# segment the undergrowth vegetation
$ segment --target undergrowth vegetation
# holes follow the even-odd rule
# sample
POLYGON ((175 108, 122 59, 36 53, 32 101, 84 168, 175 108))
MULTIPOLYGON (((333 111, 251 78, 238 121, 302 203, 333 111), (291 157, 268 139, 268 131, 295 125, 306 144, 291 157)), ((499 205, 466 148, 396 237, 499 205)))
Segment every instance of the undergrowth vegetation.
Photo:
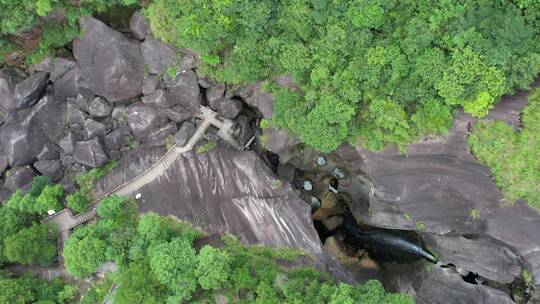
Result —
POLYGON ((540 89, 536 89, 529 97, 528 104, 524 109, 522 116, 523 129, 516 131, 513 127, 502 121, 482 121, 478 122, 469 138, 469 144, 475 156, 490 168, 497 184, 503 191, 509 204, 519 199, 523 199, 532 207, 540 209, 540 89))
MULTIPOLYGON (((98 209, 100 220, 96 223, 77 228, 66 244, 64 251, 66 269, 73 275, 86 276, 92 273, 104 262, 113 261, 119 265, 119 272, 110 277, 118 286, 113 303, 213 303, 219 298, 228 299, 228 303, 374 303, 414 303, 407 295, 386 293, 379 281, 370 281, 363 285, 336 284, 327 274, 321 273, 310 267, 288 268, 280 266, 280 262, 295 259, 304 253, 291 249, 275 249, 257 246, 253 247, 243 245, 232 235, 210 237, 206 238, 189 224, 177 221, 169 217, 162 217, 154 213, 148 213, 136 218, 136 202, 113 196, 102 202, 98 209)), ((89 297, 95 298, 97 292, 92 291, 82 299, 83 303, 91 302, 89 297)))
POLYGON ((199 51, 205 64, 200 71, 218 80, 233 84, 269 79, 280 74, 291 74, 299 88, 295 91, 274 87, 276 98, 273 122, 276 126, 287 128, 320 151, 331 151, 344 141, 361 142, 369 149, 378 150, 393 142, 405 151, 407 144, 420 136, 444 133, 451 127, 453 109, 461 108, 477 117, 483 117, 502 95, 527 88, 540 70, 540 25, 538 21, 540 2, 519 0, 474 1, 470 0, 443 1, 289 0, 280 1, 154 0, 146 10, 154 33, 157 37, 179 48, 186 47, 199 51))

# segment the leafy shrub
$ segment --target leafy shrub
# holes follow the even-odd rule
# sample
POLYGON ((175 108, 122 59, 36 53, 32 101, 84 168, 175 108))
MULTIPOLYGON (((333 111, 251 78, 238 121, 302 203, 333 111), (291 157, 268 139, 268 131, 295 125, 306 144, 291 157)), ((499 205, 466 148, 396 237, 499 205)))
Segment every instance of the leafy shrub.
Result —
POLYGON ((197 276, 199 284, 204 290, 220 290, 228 280, 231 269, 230 268, 230 258, 226 252, 220 250, 207 245, 202 247, 197 256, 197 267, 195 270, 195 275, 197 276))
POLYGON ((494 177, 496 183, 503 191, 508 202, 513 203, 519 199, 523 199, 532 207, 540 209, 540 190, 538 186, 540 182, 540 138, 537 134, 540 134, 540 90, 536 89, 529 97, 528 104, 524 109, 522 117, 523 127, 520 132, 516 132, 510 125, 500 121, 481 121, 477 123, 469 137, 469 144, 473 153, 478 159, 489 167, 494 177))
POLYGON ((50 227, 33 223, 31 227, 22 229, 16 233, 7 237, 4 241, 4 253, 8 261, 24 264, 36 264, 42 266, 48 266, 56 255, 56 231, 50 227))

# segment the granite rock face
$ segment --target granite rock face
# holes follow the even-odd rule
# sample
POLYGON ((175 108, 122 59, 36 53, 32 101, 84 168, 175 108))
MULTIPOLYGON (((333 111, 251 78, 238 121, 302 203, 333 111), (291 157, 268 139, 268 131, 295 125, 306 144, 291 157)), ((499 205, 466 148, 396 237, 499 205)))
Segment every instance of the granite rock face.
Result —
POLYGON ((75 161, 85 166, 93 168, 100 167, 106 164, 109 159, 105 153, 100 143, 97 139, 94 139, 89 141, 80 141, 75 143, 73 155, 75 161))
POLYGON ((194 124, 190 122, 184 122, 178 131, 175 135, 174 140, 175 144, 176 144, 181 147, 184 146, 195 132, 196 129, 194 124))
POLYGON ((55 142, 62 137, 65 124, 65 108, 64 103, 59 98, 48 96, 43 98, 33 107, 28 111, 17 112, 12 120, 3 125, 0 131, 0 145, 8 161, 11 166, 24 165, 32 164, 42 150, 46 143, 55 142))
POLYGON ((60 149, 56 144, 50 143, 46 143, 48 144, 45 144, 41 152, 37 155, 37 159, 41 161, 46 160, 51 160, 58 159, 60 156, 60 152, 59 154, 60 149))
POLYGON ((241 100, 234 98, 223 101, 220 105, 218 111, 219 114, 225 118, 234 119, 239 115, 243 108, 243 104, 241 100))
POLYGON ((140 141, 144 140, 151 131, 156 129, 164 125, 168 120, 157 108, 140 103, 134 104, 127 107, 128 124, 134 135, 136 139, 140 141))
POLYGON ((145 143, 145 147, 153 147, 165 145, 169 144, 173 144, 172 137, 178 130, 175 122, 171 122, 158 129, 151 132, 148 136, 148 138, 145 143), (168 143, 167 141, 170 137, 170 141, 168 143))
POLYGON ((253 84, 243 88, 237 92, 237 95, 241 97, 249 106, 256 108, 261 112, 263 118, 268 119, 272 118, 273 112, 274 97, 271 93, 265 92, 261 89, 261 82, 257 82, 253 84))
POLYGON ((118 32, 113 30, 100 21, 91 17, 84 17, 80 19, 81 30, 84 34, 79 38, 75 39, 73 43, 73 50, 74 56, 86 77, 88 86, 95 95, 101 96, 112 102, 116 102, 133 98, 139 96, 142 92, 142 85, 144 66, 139 42, 131 41, 118 32))

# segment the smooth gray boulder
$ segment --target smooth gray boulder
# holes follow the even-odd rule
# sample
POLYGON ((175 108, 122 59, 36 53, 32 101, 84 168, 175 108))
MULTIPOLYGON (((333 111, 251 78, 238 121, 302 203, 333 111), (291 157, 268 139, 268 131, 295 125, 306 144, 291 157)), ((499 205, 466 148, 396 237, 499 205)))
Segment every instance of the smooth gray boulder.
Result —
POLYGON ((262 130, 261 141, 262 145, 268 150, 277 154, 288 149, 293 146, 298 144, 301 142, 299 138, 291 135, 286 129, 277 129, 269 127, 262 130))
POLYGON ((73 153, 73 157, 76 162, 89 167, 93 168, 100 167, 106 164, 109 159, 105 153, 98 139, 94 139, 89 141, 80 141, 75 143, 75 148, 73 153))
POLYGON ((180 123, 185 121, 193 117, 194 115, 192 112, 179 105, 180 106, 175 106, 169 109, 162 109, 162 113, 172 121, 176 123, 180 123))
POLYGON ((152 106, 164 108, 168 108, 172 106, 174 103, 174 99, 173 101, 174 96, 172 94, 165 90, 160 89, 155 91, 151 94, 143 97, 142 99, 143 103, 152 106))
POLYGON ((272 118, 274 105, 274 97, 271 93, 263 91, 261 88, 261 82, 256 82, 241 89, 236 94, 241 97, 249 106, 257 108, 262 114, 263 118, 268 119, 272 118))
POLYGON ((144 144, 145 147, 155 147, 169 144, 173 144, 173 136, 178 130, 176 123, 171 122, 158 129, 153 131, 149 134, 145 143, 144 144), (168 138, 171 141, 167 142, 168 138))
POLYGON ((28 111, 18 112, 10 121, 5 123, 0 130, 0 145, 11 166, 24 165, 32 164, 47 142, 55 142, 63 136, 63 131, 65 124, 65 106, 61 99, 50 96, 48 96, 41 99, 33 108, 28 111))
POLYGON ((112 108, 111 104, 107 102, 104 98, 100 97, 95 97, 90 103, 88 107, 88 111, 91 116, 98 118, 102 118, 106 117, 111 114, 112 110, 112 108))
POLYGON ((184 146, 195 132, 196 129, 194 124, 190 122, 184 122, 181 126, 177 133, 175 135, 174 140, 175 144, 176 144, 181 147, 184 146))
POLYGON ((50 74, 49 80, 53 82, 59 79, 67 73, 67 72, 77 65, 75 62, 71 60, 59 57, 50 58, 52 57, 47 57, 41 62, 37 64, 31 65, 28 70, 32 72, 38 71, 51 73, 50 74))
POLYGON ((85 113, 81 111, 78 105, 72 102, 68 102, 67 105, 67 122, 70 128, 75 129, 83 129, 85 121, 89 116, 85 113))
POLYGON ((145 66, 148 70, 150 74, 161 74, 166 72, 169 67, 175 68, 178 62, 176 51, 173 47, 160 41, 153 37, 148 36, 145 40, 141 45, 141 50, 144 61, 145 66))
POLYGON ((144 16, 141 10, 137 10, 132 16, 129 23, 129 27, 132 33, 140 40, 144 40, 149 34, 151 30, 148 22, 144 16))
POLYGON ((226 100, 225 100, 219 104, 218 114, 226 118, 233 119, 234 119, 239 115, 243 108, 243 103, 241 100, 234 98, 226 100))
POLYGON ((114 120, 121 122, 123 122, 127 121, 127 120, 128 115, 125 107, 120 107, 118 106, 113 109, 111 116, 114 120))
POLYGON ((60 155, 60 147, 53 143, 49 143, 45 144, 41 152, 37 155, 37 159, 40 161, 48 160, 52 160, 59 159, 60 155))
POLYGON ((37 103, 47 85, 49 78, 49 73, 43 72, 39 72, 32 75, 23 81, 17 84, 14 89, 13 94, 12 103, 8 109, 18 109, 31 107, 37 103))
POLYGON ((83 35, 77 38, 73 41, 73 54, 87 79, 87 84, 94 94, 105 98, 111 102, 116 102, 130 99, 139 96, 142 92, 142 84, 144 69, 144 65, 140 48, 140 43, 128 39, 118 32, 113 30, 97 19, 90 17, 84 17, 80 19, 80 24, 83 35))
POLYGON ((10 107, 11 101, 13 97, 12 87, 8 80, 4 78, 0 78, 0 110, 5 111, 10 107))
POLYGON ((220 104, 223 100, 225 94, 225 90, 226 88, 225 84, 220 83, 210 87, 206 90, 206 96, 208 103, 209 107, 216 112, 219 108, 220 104))
POLYGON ((73 153, 75 146, 75 142, 80 140, 83 139, 79 135, 72 132, 69 132, 67 135, 60 140, 58 142, 59 147, 61 148, 64 153, 70 155, 73 153))
POLYGON ((84 124, 85 138, 87 140, 93 139, 97 137, 101 137, 105 136, 107 129, 105 125, 101 123, 91 119, 87 119, 84 124))
POLYGON ((55 81, 53 87, 55 96, 75 98, 80 94, 84 93, 89 91, 86 78, 83 73, 83 72, 79 66, 75 65, 73 68, 68 71, 62 76, 55 81))
POLYGON ((128 117, 128 124, 134 135, 137 140, 143 141, 150 132, 164 125, 168 120, 157 108, 140 103, 139 103, 128 106, 126 110, 128 117))
POLYGON ((30 167, 25 166, 23 167, 16 167, 12 168, 6 176, 5 186, 14 192, 17 190, 22 188, 32 182, 32 180, 36 175, 30 167))
POLYGON ((106 149, 111 150, 119 150, 125 146, 127 145, 127 136, 124 130, 120 129, 116 129, 106 136, 105 135, 104 141, 104 145, 106 149))
POLYGON ((174 97, 174 101, 176 105, 180 105, 189 111, 194 114, 198 113, 200 106, 200 98, 199 100, 200 89, 197 78, 194 72, 190 70, 183 72, 179 73, 171 82, 168 87, 170 92, 174 97))
POLYGON ((8 168, 9 164, 6 157, 4 155, 0 155, 0 175, 8 168))
POLYGON ((50 178, 52 182, 57 182, 61 180, 63 176, 63 170, 62 165, 60 160, 56 159, 57 160, 47 160, 39 161, 35 162, 33 166, 37 170, 42 174, 50 178))
POLYGON ((155 75, 149 75, 144 78, 143 83, 142 91, 143 95, 149 95, 151 94, 159 88, 159 80, 157 76, 155 75))

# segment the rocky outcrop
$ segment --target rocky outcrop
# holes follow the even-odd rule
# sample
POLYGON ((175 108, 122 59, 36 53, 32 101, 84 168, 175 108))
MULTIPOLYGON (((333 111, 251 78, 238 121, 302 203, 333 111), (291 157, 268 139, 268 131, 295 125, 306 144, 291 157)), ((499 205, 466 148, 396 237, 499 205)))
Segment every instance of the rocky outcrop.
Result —
POLYGON ((44 160, 35 162, 33 166, 38 171, 42 174, 42 175, 47 176, 51 179, 52 182, 57 182, 61 180, 63 176, 63 169, 60 160, 56 159, 54 160, 44 160))
POLYGON ((140 48, 140 43, 131 41, 120 33, 113 30, 100 21, 91 17, 82 17, 80 21, 82 36, 74 40, 73 45, 73 50, 74 56, 86 77, 88 86, 96 95, 101 96, 112 102, 116 102, 133 98, 139 96, 142 92, 142 84, 144 69, 144 65, 140 48))
POLYGON ((112 111, 112 107, 104 98, 100 97, 95 97, 97 98, 92 99, 88 107, 88 111, 90 115, 96 118, 102 118, 106 117, 110 115, 112 111))
POLYGON ((8 161, 11 166, 24 165, 32 164, 42 150, 45 144, 55 142, 62 137, 65 124, 64 116, 65 110, 64 103, 59 98, 48 96, 43 98, 33 107, 28 111, 21 111, 16 113, 13 119, 8 122, 0 129, 0 145, 8 161))
POLYGON ((219 106, 218 113, 222 116, 229 119, 234 119, 239 115, 243 108, 243 104, 241 100, 234 98, 226 100, 222 101, 219 106))
POLYGON ((168 68, 175 68, 178 62, 176 51, 173 47, 158 40, 150 36, 149 35, 141 45, 141 50, 144 61, 145 66, 150 74, 161 74, 166 72, 168 68))
POLYGON ((144 40, 149 34, 151 29, 149 24, 143 15, 141 11, 142 10, 139 10, 134 13, 131 18, 129 23, 129 27, 132 33, 140 40, 144 40))
POLYGON ((13 102, 10 109, 16 109, 32 107, 34 105, 35 105, 41 96, 48 82, 49 78, 49 73, 43 72, 38 72, 29 77, 25 80, 17 84, 15 87, 12 100, 13 102))
POLYGON ((50 74, 49 79, 50 81, 55 82, 63 76, 70 70, 76 66, 75 62, 71 60, 59 57, 52 58, 47 56, 41 63, 32 65, 28 68, 32 72, 36 71, 47 72, 50 74))
POLYGON ((6 177, 5 186, 13 192, 17 190, 22 188, 31 183, 32 180, 36 175, 33 170, 29 167, 25 166, 26 167, 15 167, 10 170, 6 177))
POLYGON ((81 68, 77 65, 76 65, 68 71, 54 82, 54 92, 55 96, 76 98, 79 94, 88 92, 89 90, 86 79, 81 68))
POLYGON ((237 95, 241 97, 249 106, 256 108, 261 112, 263 118, 268 119, 272 118, 273 112, 274 97, 271 93, 263 91, 261 88, 261 82, 257 82, 253 84, 243 88, 237 92, 237 95))
POLYGON ((82 141, 76 142, 74 148, 73 157, 76 162, 92 168, 100 167, 106 164, 109 159, 105 153, 100 143, 97 139, 94 139, 89 141, 82 141))
POLYGON ((137 140, 144 140, 149 133, 153 130, 158 128, 164 125, 168 120, 157 108, 140 103, 131 105, 126 109, 128 118, 128 124, 134 135, 137 140))
POLYGON ((193 71, 189 70, 180 73, 169 83, 168 88, 171 94, 172 94, 177 105, 180 105, 195 115, 199 111, 200 103, 200 90, 197 79, 196 75, 193 71))

